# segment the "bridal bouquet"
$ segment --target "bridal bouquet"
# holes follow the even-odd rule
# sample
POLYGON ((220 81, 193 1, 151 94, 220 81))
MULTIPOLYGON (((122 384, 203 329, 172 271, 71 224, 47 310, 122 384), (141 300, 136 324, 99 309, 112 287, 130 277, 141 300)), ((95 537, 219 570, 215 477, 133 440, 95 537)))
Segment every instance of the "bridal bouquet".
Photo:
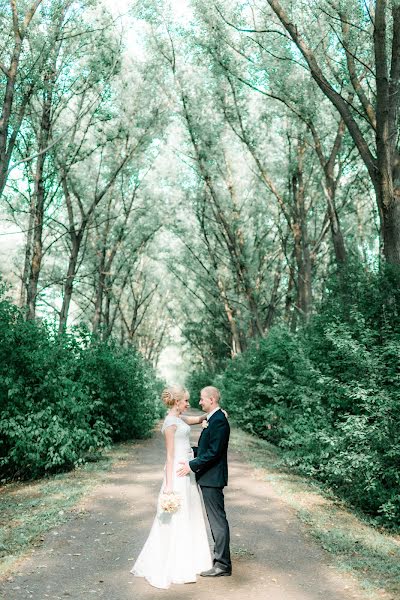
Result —
POLYGON ((173 492, 169 494, 165 493, 161 494, 160 501, 160 506, 163 511, 171 514, 177 512, 181 505, 181 499, 179 495, 173 492))

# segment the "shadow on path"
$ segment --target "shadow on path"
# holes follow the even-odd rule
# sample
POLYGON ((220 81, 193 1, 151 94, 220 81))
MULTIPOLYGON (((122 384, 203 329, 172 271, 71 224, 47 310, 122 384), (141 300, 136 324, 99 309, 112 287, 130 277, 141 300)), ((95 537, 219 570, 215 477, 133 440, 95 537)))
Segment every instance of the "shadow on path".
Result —
MULTIPOLYGON (((365 598, 353 579, 336 571, 328 565, 329 556, 307 537, 306 530, 270 484, 256 478, 254 469, 237 454, 230 454, 230 482, 225 491, 227 512, 231 528, 233 564, 233 575, 215 580, 199 578, 196 584, 174 585, 167 591, 153 588, 143 579, 133 577, 129 572, 147 537, 155 513, 156 499, 162 481, 164 456, 163 441, 159 429, 153 438, 132 446, 132 458, 124 464, 118 464, 71 515, 70 521, 47 534, 42 546, 21 562, 14 576, 0 585, 0 598, 7 600, 35 599, 40 600, 99 598, 110 600, 152 600, 158 598, 170 598, 176 600, 203 600, 212 596, 213 600, 239 600, 251 596, 251 600, 343 600, 365 598)), ((194 440, 199 436, 200 428, 196 427, 192 434, 194 440)))

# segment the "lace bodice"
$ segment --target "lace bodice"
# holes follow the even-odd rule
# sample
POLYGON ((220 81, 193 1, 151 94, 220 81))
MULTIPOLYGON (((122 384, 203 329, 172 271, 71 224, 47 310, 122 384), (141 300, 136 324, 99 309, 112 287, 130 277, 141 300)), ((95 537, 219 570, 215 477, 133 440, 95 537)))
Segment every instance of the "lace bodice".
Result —
POLYGON ((172 416, 166 416, 161 430, 163 434, 167 428, 172 425, 176 425, 176 428, 174 438, 174 460, 187 460, 192 458, 193 454, 190 443, 190 426, 185 423, 181 418, 172 416))

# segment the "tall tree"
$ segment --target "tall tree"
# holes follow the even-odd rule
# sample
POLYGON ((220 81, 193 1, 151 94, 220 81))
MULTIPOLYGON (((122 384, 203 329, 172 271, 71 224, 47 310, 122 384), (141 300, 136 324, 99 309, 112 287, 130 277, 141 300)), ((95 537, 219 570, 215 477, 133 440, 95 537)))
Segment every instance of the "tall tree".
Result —
POLYGON ((341 3, 328 3, 326 12, 328 21, 338 35, 335 26, 339 20, 342 33, 340 40, 347 68, 347 76, 359 101, 358 107, 351 105, 330 79, 328 67, 312 48, 308 41, 301 23, 297 25, 289 14, 277 0, 267 0, 270 6, 304 58, 314 80, 323 93, 339 112, 359 152, 374 186, 380 217, 384 256, 389 263, 400 265, 400 163, 399 140, 400 72, 400 5, 399 1, 376 0, 373 11, 365 12, 360 2, 354 1, 345 6, 341 3), (370 45, 370 64, 365 64, 357 55, 357 42, 360 29, 364 31, 367 26, 370 45), (375 99, 369 98, 369 91, 364 89, 362 77, 356 67, 356 61, 360 62, 363 68, 373 74, 375 89, 375 99), (363 128, 359 123, 360 112, 367 127, 363 128))
MULTIPOLYGON (((35 48, 35 53, 29 56, 21 63, 26 53, 26 41, 34 24, 35 16, 43 0, 36 0, 28 4, 23 12, 15 0, 10 0, 1 17, 3 28, 3 48, 10 48, 9 56, 0 56, 0 70, 5 82, 4 96, 1 106, 0 129, 0 197, 3 193, 9 174, 9 169, 14 147, 22 125, 25 114, 33 93, 39 81, 39 74, 48 52, 53 45, 58 43, 52 27, 47 34, 47 38, 42 36, 42 42, 39 46, 33 42, 30 48, 35 48)), ((62 11, 70 4, 70 0, 60 3, 58 9, 62 11)))

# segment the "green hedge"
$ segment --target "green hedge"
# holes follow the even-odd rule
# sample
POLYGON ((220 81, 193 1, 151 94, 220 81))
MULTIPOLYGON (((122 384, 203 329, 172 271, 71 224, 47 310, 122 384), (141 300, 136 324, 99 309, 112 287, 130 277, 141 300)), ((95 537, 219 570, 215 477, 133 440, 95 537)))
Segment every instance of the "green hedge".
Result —
POLYGON ((111 429, 111 436, 113 441, 123 441, 135 438, 147 437, 153 428, 156 420, 164 414, 165 408, 159 399, 161 395, 161 385, 154 372, 145 362, 138 352, 131 348, 127 348, 111 343, 107 344, 91 341, 81 351, 79 360, 76 364, 75 377, 89 390, 97 406, 96 417, 104 420, 111 429))
POLYGON ((0 301, 0 478, 3 482, 15 478, 35 478, 48 473, 74 468, 115 441, 148 436, 160 412, 155 376, 134 349, 123 349, 111 344, 95 342, 86 335, 66 335, 58 338, 46 325, 31 321, 25 321, 20 311, 5 297, 3 292, 0 301))
POLYGON ((354 267, 330 282, 318 314, 304 331, 294 334, 284 327, 274 327, 267 336, 231 362, 218 381, 223 391, 224 404, 233 420, 242 428, 270 441, 283 449, 287 463, 304 473, 326 483, 344 498, 385 525, 400 526, 400 292, 398 272, 389 270, 379 274, 354 267))

